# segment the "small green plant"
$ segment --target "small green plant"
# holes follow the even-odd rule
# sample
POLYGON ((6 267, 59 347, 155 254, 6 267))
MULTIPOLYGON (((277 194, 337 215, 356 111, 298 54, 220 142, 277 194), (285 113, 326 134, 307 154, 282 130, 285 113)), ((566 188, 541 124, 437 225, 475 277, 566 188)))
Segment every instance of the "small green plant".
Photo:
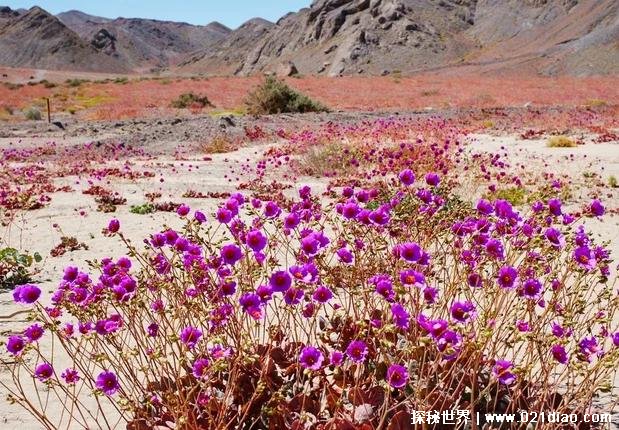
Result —
POLYGON ((119 77, 115 79, 112 81, 116 84, 123 84, 123 85, 128 83, 129 81, 127 77, 119 77))
POLYGON ((171 107, 180 109, 191 108, 196 108, 212 107, 214 106, 209 100, 207 96, 203 96, 195 94, 192 92, 182 94, 176 99, 171 102, 171 107))
POLYGON ((284 82, 273 76, 267 76, 262 84, 248 95, 245 101, 247 108, 247 112, 251 115, 259 115, 285 113, 328 112, 328 108, 320 103, 311 99, 307 96, 300 93, 291 88, 284 82))
POLYGON ((619 185, 617 178, 615 176, 611 175, 608 180, 608 185, 612 188, 617 188, 619 185))
POLYGON ((514 206, 518 206, 522 205, 527 202, 526 193, 525 189, 521 187, 510 187, 497 190, 490 198, 494 199, 498 199, 505 200, 509 202, 514 206))
POLYGON ((577 143, 572 139, 566 136, 562 135, 552 136, 547 140, 547 146, 555 148, 563 148, 576 147, 577 143))
POLYGON ((37 252, 32 255, 24 254, 13 248, 4 248, 0 250, 0 290, 11 289, 17 285, 23 284, 31 281, 32 277, 31 268, 35 262, 38 263, 43 259, 37 252))
POLYGON ((76 79, 68 79, 64 82, 66 82, 67 86, 72 87, 79 87, 84 83, 88 82, 88 81, 83 79, 79 79, 75 78, 76 79))
POLYGON ((142 215, 150 214, 155 212, 156 210, 155 206, 151 203, 145 203, 141 205, 132 205, 130 209, 130 213, 142 215))
POLYGON ((30 107, 24 111, 24 115, 27 120, 38 121, 42 119, 42 117, 41 113, 38 109, 34 107, 30 107))
POLYGON ((38 83, 42 85, 46 88, 48 89, 55 88, 57 85, 55 83, 47 81, 47 80, 44 79, 42 80, 38 83))

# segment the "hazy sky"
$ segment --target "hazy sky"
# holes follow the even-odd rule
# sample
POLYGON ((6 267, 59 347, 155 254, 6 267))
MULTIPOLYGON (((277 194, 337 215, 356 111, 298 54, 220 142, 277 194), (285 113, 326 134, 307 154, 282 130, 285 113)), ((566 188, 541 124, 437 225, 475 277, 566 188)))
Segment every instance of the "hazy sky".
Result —
POLYGON ((234 29, 250 18, 259 17, 274 21, 290 11, 296 11, 303 7, 308 7, 312 0, 142 0, 41 0, 37 1, 15 0, 0 0, 0 5, 5 5, 14 9, 21 8, 29 8, 36 5, 54 14, 74 9, 93 15, 111 18, 115 18, 120 16, 129 18, 135 17, 188 22, 194 24, 206 24, 212 21, 218 21, 234 29))

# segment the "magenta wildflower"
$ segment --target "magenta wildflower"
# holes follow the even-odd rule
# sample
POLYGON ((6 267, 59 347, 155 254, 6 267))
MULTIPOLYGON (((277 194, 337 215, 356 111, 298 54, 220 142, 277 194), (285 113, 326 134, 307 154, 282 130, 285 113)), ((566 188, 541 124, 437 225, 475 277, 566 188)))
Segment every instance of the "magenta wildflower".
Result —
POLYGON ((498 282, 500 287, 505 289, 514 288, 518 273, 516 269, 510 266, 504 266, 499 270, 498 275, 498 282))
POLYGON ((105 395, 111 396, 115 394, 120 388, 116 374, 112 372, 108 371, 102 371, 98 376, 96 380, 96 384, 97 389, 101 390, 105 395))
POLYGON ((44 329, 38 324, 33 324, 24 330, 24 335, 28 340, 30 343, 38 341, 44 334, 44 329))
POLYGON ((423 294, 424 299, 427 304, 435 304, 438 298, 438 289, 434 287, 429 287, 429 286, 424 288, 422 292, 423 294))
POLYGON ((392 301, 395 297, 395 292, 392 285, 391 281, 386 279, 382 279, 377 282, 375 286, 375 291, 384 298, 388 301, 392 301))
POLYGON ((346 352, 349 357, 353 362, 360 363, 364 361, 368 352, 367 345, 362 341, 357 340, 350 343, 346 350, 346 352))
POLYGON ((489 239, 486 243, 485 247, 488 254, 497 260, 504 260, 504 249, 502 244, 499 240, 493 239, 489 239))
POLYGON ((303 368, 313 370, 320 370, 324 357, 320 350, 312 346, 305 346, 302 350, 299 356, 299 362, 303 368))
POLYGON ((115 233, 119 231, 120 227, 120 223, 118 219, 111 219, 108 224, 107 230, 111 233, 115 233))
POLYGON ((330 289, 324 286, 319 286, 314 292, 312 296, 314 300, 320 303, 325 303, 332 299, 333 295, 333 294, 330 289))
POLYGON ((612 340, 615 347, 619 347, 619 330, 612 335, 612 340))
POLYGON ((32 304, 38 300, 41 294, 40 288, 34 285, 30 284, 24 284, 16 287, 13 291, 13 297, 16 303, 27 304, 32 304))
POLYGON ((468 301, 457 301, 452 304, 450 311, 451 315, 456 321, 464 323, 470 320, 475 318, 476 314, 475 310, 476 308, 472 302, 468 301))
POLYGON ((516 322, 516 326, 519 331, 522 332, 528 332, 531 330, 530 327, 529 323, 525 321, 520 320, 516 322))
POLYGON ((192 368, 192 374, 198 379, 204 379, 208 376, 207 371, 209 367, 210 363, 207 358, 200 358, 194 361, 192 368))
POLYGON ((407 382, 409 377, 407 369, 403 365, 393 364, 388 368, 387 373, 387 380, 391 387, 396 388, 401 388, 405 386, 407 382))
POLYGON ((603 216, 605 212, 605 208, 604 207, 600 201, 596 199, 594 199, 590 204, 589 209, 592 215, 599 217, 603 216))
POLYGON ((7 342, 7 351, 13 354, 13 355, 17 355, 24 349, 25 345, 24 339, 20 336, 10 336, 7 342))
POLYGON ((277 271, 272 274, 270 278, 269 283, 274 292, 284 292, 288 290, 291 286, 292 282, 291 276, 285 271, 277 271))
POLYGON ((563 236, 560 232, 560 231, 554 228, 548 228, 545 232, 544 234, 546 238, 551 244, 553 246, 556 248, 561 248, 566 245, 565 244, 566 242, 563 236))
POLYGON ((281 210, 277 204, 273 201, 270 201, 266 203, 264 211, 264 215, 268 218, 273 218, 279 216, 281 212, 281 210))
POLYGON ((415 176, 411 169, 406 169, 402 171, 401 171, 399 175, 399 179, 403 185, 408 186, 412 185, 413 184, 415 180, 415 176))
POLYGON ((425 179, 426 183, 431 186, 436 186, 440 183, 440 179, 439 175, 433 172, 431 172, 426 174, 425 179))
POLYGON ((342 364, 344 356, 345 355, 341 352, 336 350, 337 351, 332 351, 330 355, 330 365, 334 366, 338 366, 342 364))
POLYGON ((219 222, 223 224, 228 224, 232 219, 234 215, 229 209, 225 208, 219 208, 216 214, 216 217, 219 222))
POLYGON ((260 252, 266 247, 267 243, 267 239, 265 235, 259 230, 253 230, 247 233, 246 242, 247 246, 255 252, 260 252))
POLYGON ((180 217, 184 217, 188 215, 190 211, 190 207, 185 204, 181 204, 177 209, 177 213, 180 217))
POLYGON ((509 361, 505 360, 496 360, 495 364, 493 368, 493 374, 496 376, 500 383, 507 385, 510 385, 515 382, 516 378, 512 371, 513 364, 509 361))
POLYGON ((61 376, 65 381, 68 384, 73 384, 77 383, 80 379, 80 377, 78 371, 74 369, 68 368, 61 374, 61 376))
POLYGON ((475 288, 481 288, 483 285, 483 281, 481 276, 477 273, 472 273, 468 275, 467 280, 469 286, 475 288))
POLYGON ((404 330, 408 330, 409 326, 410 315, 402 305, 398 303, 391 304, 392 315, 395 325, 399 328, 404 330))
POLYGON ((594 269, 597 263, 594 254, 588 246, 584 245, 579 247, 574 250, 573 256, 575 261, 582 267, 589 270, 594 269))
POLYGON ((528 299, 535 300, 539 299, 542 295, 542 285, 540 281, 536 279, 527 279, 522 285, 520 292, 521 295, 528 299))
POLYGON ((419 261, 422 256, 422 249, 418 244, 414 243, 403 243, 397 247, 396 251, 399 257, 404 260, 408 262, 414 263, 419 261))
POLYGON ((46 381, 51 378, 54 372, 52 366, 48 363, 40 363, 35 369, 34 376, 38 379, 43 382, 46 381))
POLYGON ((346 248, 339 248, 336 253, 339 261, 345 264, 352 264, 354 261, 354 255, 346 248))
POLYGON ((493 206, 489 201, 484 199, 480 199, 477 203, 476 207, 478 211, 484 215, 490 215, 494 211, 494 207, 493 206))
POLYGON ((566 351, 563 345, 558 344, 551 346, 551 352, 554 359, 558 362, 562 364, 566 364, 567 363, 569 359, 566 351))
POLYGON ((202 336, 203 335, 202 331, 194 327, 188 326, 181 331, 180 338, 182 342, 190 348, 194 348, 202 336))
POLYGON ((408 269, 400 272, 400 281, 403 285, 410 286, 422 287, 426 284, 425 277, 423 274, 412 269, 408 269))
POLYGON ((243 253, 241 249, 237 245, 233 244, 224 245, 221 249, 221 258, 226 264, 233 265, 237 262, 243 257, 243 253))
POLYGON ((560 200, 558 199, 550 199, 548 202, 548 206, 549 210, 552 215, 559 216, 563 213, 561 208, 562 204, 560 200))
POLYGON ((284 300, 286 304, 292 306, 296 305, 300 303, 304 295, 302 290, 301 289, 292 287, 285 291, 284 296, 284 300))
POLYGON ((599 346, 595 337, 591 336, 592 337, 586 337, 581 340, 578 344, 581 352, 589 362, 591 356, 600 352, 601 350, 599 346))
MULTIPOLYGON (((436 340, 436 344, 437 348, 443 355, 446 360, 452 360, 457 357, 460 350, 462 340, 462 336, 456 332, 452 330, 444 330, 436 340)), ((436 325, 438 321, 434 323, 433 330, 436 325)))
POLYGON ((207 219, 205 214, 204 213, 200 211, 196 211, 194 214, 194 219, 200 224, 201 224, 205 223, 207 219))

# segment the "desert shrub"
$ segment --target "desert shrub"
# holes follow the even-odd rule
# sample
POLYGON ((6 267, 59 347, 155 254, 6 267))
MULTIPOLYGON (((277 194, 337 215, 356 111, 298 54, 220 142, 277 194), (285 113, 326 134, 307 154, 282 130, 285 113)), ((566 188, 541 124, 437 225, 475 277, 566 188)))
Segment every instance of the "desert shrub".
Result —
POLYGON ((43 85, 43 86, 48 89, 55 88, 57 85, 55 83, 48 81, 44 79, 39 82, 39 84, 43 85))
POLYGON ((43 260, 37 252, 32 255, 21 253, 17 250, 13 248, 4 248, 0 250, 0 290, 12 289, 16 285, 24 284, 32 280, 32 267, 35 262, 38 263, 43 260))
POLYGON ((119 77, 117 78, 116 78, 112 81, 116 84, 123 84, 123 85, 128 83, 129 81, 127 77, 119 77))
POLYGON ((223 134, 214 137, 206 142, 199 143, 199 150, 207 154, 213 154, 226 153, 234 151, 239 148, 239 143, 235 141, 228 136, 223 134))
MULTIPOLYGON (((329 204, 304 186, 286 211, 274 201, 256 201, 237 193, 222 202, 212 221, 183 205, 176 212, 187 221, 180 231, 165 227, 149 236, 140 250, 123 236, 124 226, 112 219, 105 233, 126 243, 129 257, 110 256, 92 264, 92 272, 68 266, 49 307, 38 303, 36 286, 26 286, 15 295, 16 301, 33 306, 32 318, 71 360, 71 368, 60 368, 27 332, 11 336, 8 343, 11 400, 27 408, 46 428, 56 428, 53 412, 26 396, 26 382, 37 384, 61 400, 75 427, 89 427, 113 428, 116 414, 132 429, 161 427, 190 429, 311 428, 399 428, 396 423, 411 422, 410 408, 423 411, 457 409, 481 414, 539 410, 581 415, 590 411, 593 397, 607 387, 619 365, 619 333, 617 329, 617 296, 609 276, 610 254, 572 218, 562 217, 561 202, 555 199, 518 211, 507 200, 478 200, 473 206, 441 185, 442 178, 432 171, 416 183, 413 171, 405 169, 397 180, 368 189, 345 188, 329 204), (82 402, 91 392, 97 396, 97 403, 87 409, 82 402)), ((598 200, 589 206, 590 215, 603 216, 604 208, 598 200)), ((536 429, 557 428, 540 423, 536 429)))
POLYGON ((4 82, 3 84, 7 89, 12 90, 16 90, 21 88, 25 85, 21 84, 17 84, 8 82, 4 82))
POLYGON ((73 79, 68 79, 64 82, 68 85, 66 86, 72 87, 74 88, 79 87, 83 84, 89 82, 88 80, 75 78, 73 79))
POLYGON ((198 107, 199 108, 209 107, 213 107, 213 105, 209 100, 207 96, 196 95, 192 92, 182 94, 176 99, 171 102, 171 107, 181 109, 198 107))
POLYGON ((547 146, 555 148, 563 148, 576 147, 577 143, 572 139, 566 136, 562 135, 552 136, 547 140, 547 146))
POLYGON ((619 183, 617 179, 614 175, 611 175, 608 180, 608 184, 611 188, 615 188, 619 187, 619 183))
POLYGON ((36 108, 34 107, 30 107, 24 111, 24 117, 28 120, 38 121, 42 119, 42 115, 40 111, 36 108))
POLYGON ((527 202, 527 195, 526 190, 522 187, 508 187, 506 188, 502 188, 496 191, 492 196, 495 199, 500 199, 505 200, 516 206, 520 206, 527 202))
POLYGON ((296 91, 290 87, 284 82, 273 76, 267 76, 262 84, 248 95, 245 101, 247 109, 247 113, 251 115, 259 115, 283 113, 325 112, 329 110, 323 105, 296 91))
POLYGON ((156 210, 155 206, 151 203, 143 203, 145 204, 137 205, 132 205, 130 209, 130 212, 134 214, 146 215, 147 214, 154 213, 156 210))

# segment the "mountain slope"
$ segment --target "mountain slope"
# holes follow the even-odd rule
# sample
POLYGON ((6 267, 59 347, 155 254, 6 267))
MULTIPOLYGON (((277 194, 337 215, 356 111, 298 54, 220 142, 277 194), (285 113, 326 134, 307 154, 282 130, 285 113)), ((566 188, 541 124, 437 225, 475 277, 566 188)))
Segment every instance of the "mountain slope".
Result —
POLYGON ((391 71, 412 72, 466 64, 477 65, 484 69, 520 71, 549 74, 576 74, 619 73, 619 39, 618 2, 614 0, 315 0, 310 7, 284 17, 257 38, 240 28, 225 39, 217 53, 206 49, 183 66, 193 70, 208 70, 213 64, 242 75, 275 70, 279 64, 292 61, 300 73, 337 75, 362 73, 375 74, 391 71), (248 54, 241 56, 235 54, 240 51, 248 54))
POLYGON ((204 26, 198 26, 182 23, 144 19, 134 19, 118 18, 113 20, 90 16, 77 11, 69 11, 58 15, 59 19, 66 25, 77 33, 83 40, 87 41, 98 50, 110 56, 117 58, 134 70, 153 68, 163 68, 177 63, 188 54, 213 45, 225 38, 232 31, 221 24, 215 22, 204 26))
POLYGON ((34 7, 26 12, 20 13, 3 7, 0 13, 0 64, 15 67, 24 67, 67 70, 96 71, 120 73, 130 71, 127 67, 115 59, 105 56, 101 56, 95 49, 85 42, 75 33, 69 29, 56 18, 40 8, 34 7))

